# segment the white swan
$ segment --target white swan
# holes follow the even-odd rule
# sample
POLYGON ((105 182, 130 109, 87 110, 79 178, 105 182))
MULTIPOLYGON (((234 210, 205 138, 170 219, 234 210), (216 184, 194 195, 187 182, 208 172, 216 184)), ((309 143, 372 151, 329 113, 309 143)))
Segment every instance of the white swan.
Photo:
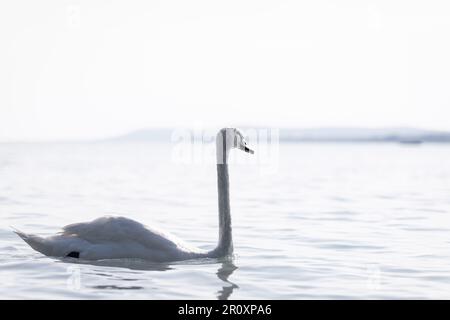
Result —
POLYGON ((48 256, 77 258, 87 260, 118 259, 125 258, 138 258, 158 262, 163 262, 201 258, 216 258, 231 254, 233 250, 229 195, 229 181, 227 159, 231 149, 237 148, 248 153, 254 153, 249 149, 241 132, 234 128, 224 128, 219 131, 216 138, 216 147, 218 186, 219 225, 219 239, 217 247, 213 250, 206 251, 188 246, 171 235, 151 229, 136 221, 123 217, 102 217, 92 221, 68 225, 59 233, 53 236, 45 237, 24 233, 18 230, 13 231, 34 249, 48 256))

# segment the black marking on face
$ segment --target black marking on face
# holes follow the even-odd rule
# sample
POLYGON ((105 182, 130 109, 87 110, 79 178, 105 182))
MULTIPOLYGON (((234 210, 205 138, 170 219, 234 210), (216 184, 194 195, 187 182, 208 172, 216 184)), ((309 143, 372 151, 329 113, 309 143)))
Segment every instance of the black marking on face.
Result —
POLYGON ((70 253, 66 255, 66 257, 79 258, 79 252, 74 251, 70 252, 70 253))

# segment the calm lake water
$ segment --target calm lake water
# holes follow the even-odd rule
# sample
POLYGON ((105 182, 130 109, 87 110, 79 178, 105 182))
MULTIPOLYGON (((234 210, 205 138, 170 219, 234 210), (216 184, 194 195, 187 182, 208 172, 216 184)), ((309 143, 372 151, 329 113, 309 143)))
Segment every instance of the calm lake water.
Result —
POLYGON ((389 144, 281 144, 277 153, 278 161, 272 170, 261 170, 261 165, 255 162, 235 163, 230 168, 232 211, 235 254, 233 259, 178 262, 171 264, 154 264, 141 261, 101 261, 94 264, 68 262, 44 256, 34 251, 13 233, 9 225, 27 232, 45 235, 54 233, 66 224, 93 219, 102 215, 122 215, 168 231, 196 246, 209 250, 216 244, 218 233, 216 171, 215 164, 203 161, 181 164, 174 160, 172 146, 156 143, 105 143, 31 144, 0 144, 0 298, 12 299, 277 299, 450 298, 450 145, 427 144, 416 146, 389 144))

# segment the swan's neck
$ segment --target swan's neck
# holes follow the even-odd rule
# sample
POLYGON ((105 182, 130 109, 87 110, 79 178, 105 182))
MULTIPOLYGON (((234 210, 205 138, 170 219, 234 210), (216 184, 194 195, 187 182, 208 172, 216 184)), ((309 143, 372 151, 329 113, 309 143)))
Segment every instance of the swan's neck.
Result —
POLYGON ((227 143, 225 134, 221 131, 218 135, 216 140, 217 164, 218 199, 219 219, 219 239, 217 247, 206 255, 209 257, 222 257, 230 254, 233 252, 232 233, 230 209, 229 183, 228 166, 227 162, 230 149, 227 143))
POLYGON ((219 219, 219 241, 216 250, 220 256, 224 256, 232 253, 233 249, 231 219, 230 208, 229 185, 228 165, 225 163, 223 164, 217 164, 218 184, 218 197, 219 219))

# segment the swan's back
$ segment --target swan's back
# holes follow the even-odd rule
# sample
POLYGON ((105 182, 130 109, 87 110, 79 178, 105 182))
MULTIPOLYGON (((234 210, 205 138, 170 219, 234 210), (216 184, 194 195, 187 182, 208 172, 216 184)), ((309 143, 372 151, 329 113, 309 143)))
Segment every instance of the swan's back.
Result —
POLYGON ((188 246, 172 235, 157 230, 151 229, 136 221, 123 217, 105 216, 92 221, 73 224, 64 227, 61 233, 51 237, 44 238, 17 232, 21 238, 36 250, 50 256, 73 256, 90 260, 132 258, 139 258, 156 261, 165 261, 189 259, 200 251, 188 246))
POLYGON ((154 229, 151 229, 136 221, 123 217, 105 216, 94 220, 90 222, 75 223, 64 227, 61 235, 68 236, 74 236, 93 243, 100 243, 111 242, 115 243, 128 242, 135 242, 140 244, 153 250, 162 250, 175 249, 180 246, 182 246, 180 241, 173 236, 154 229))

